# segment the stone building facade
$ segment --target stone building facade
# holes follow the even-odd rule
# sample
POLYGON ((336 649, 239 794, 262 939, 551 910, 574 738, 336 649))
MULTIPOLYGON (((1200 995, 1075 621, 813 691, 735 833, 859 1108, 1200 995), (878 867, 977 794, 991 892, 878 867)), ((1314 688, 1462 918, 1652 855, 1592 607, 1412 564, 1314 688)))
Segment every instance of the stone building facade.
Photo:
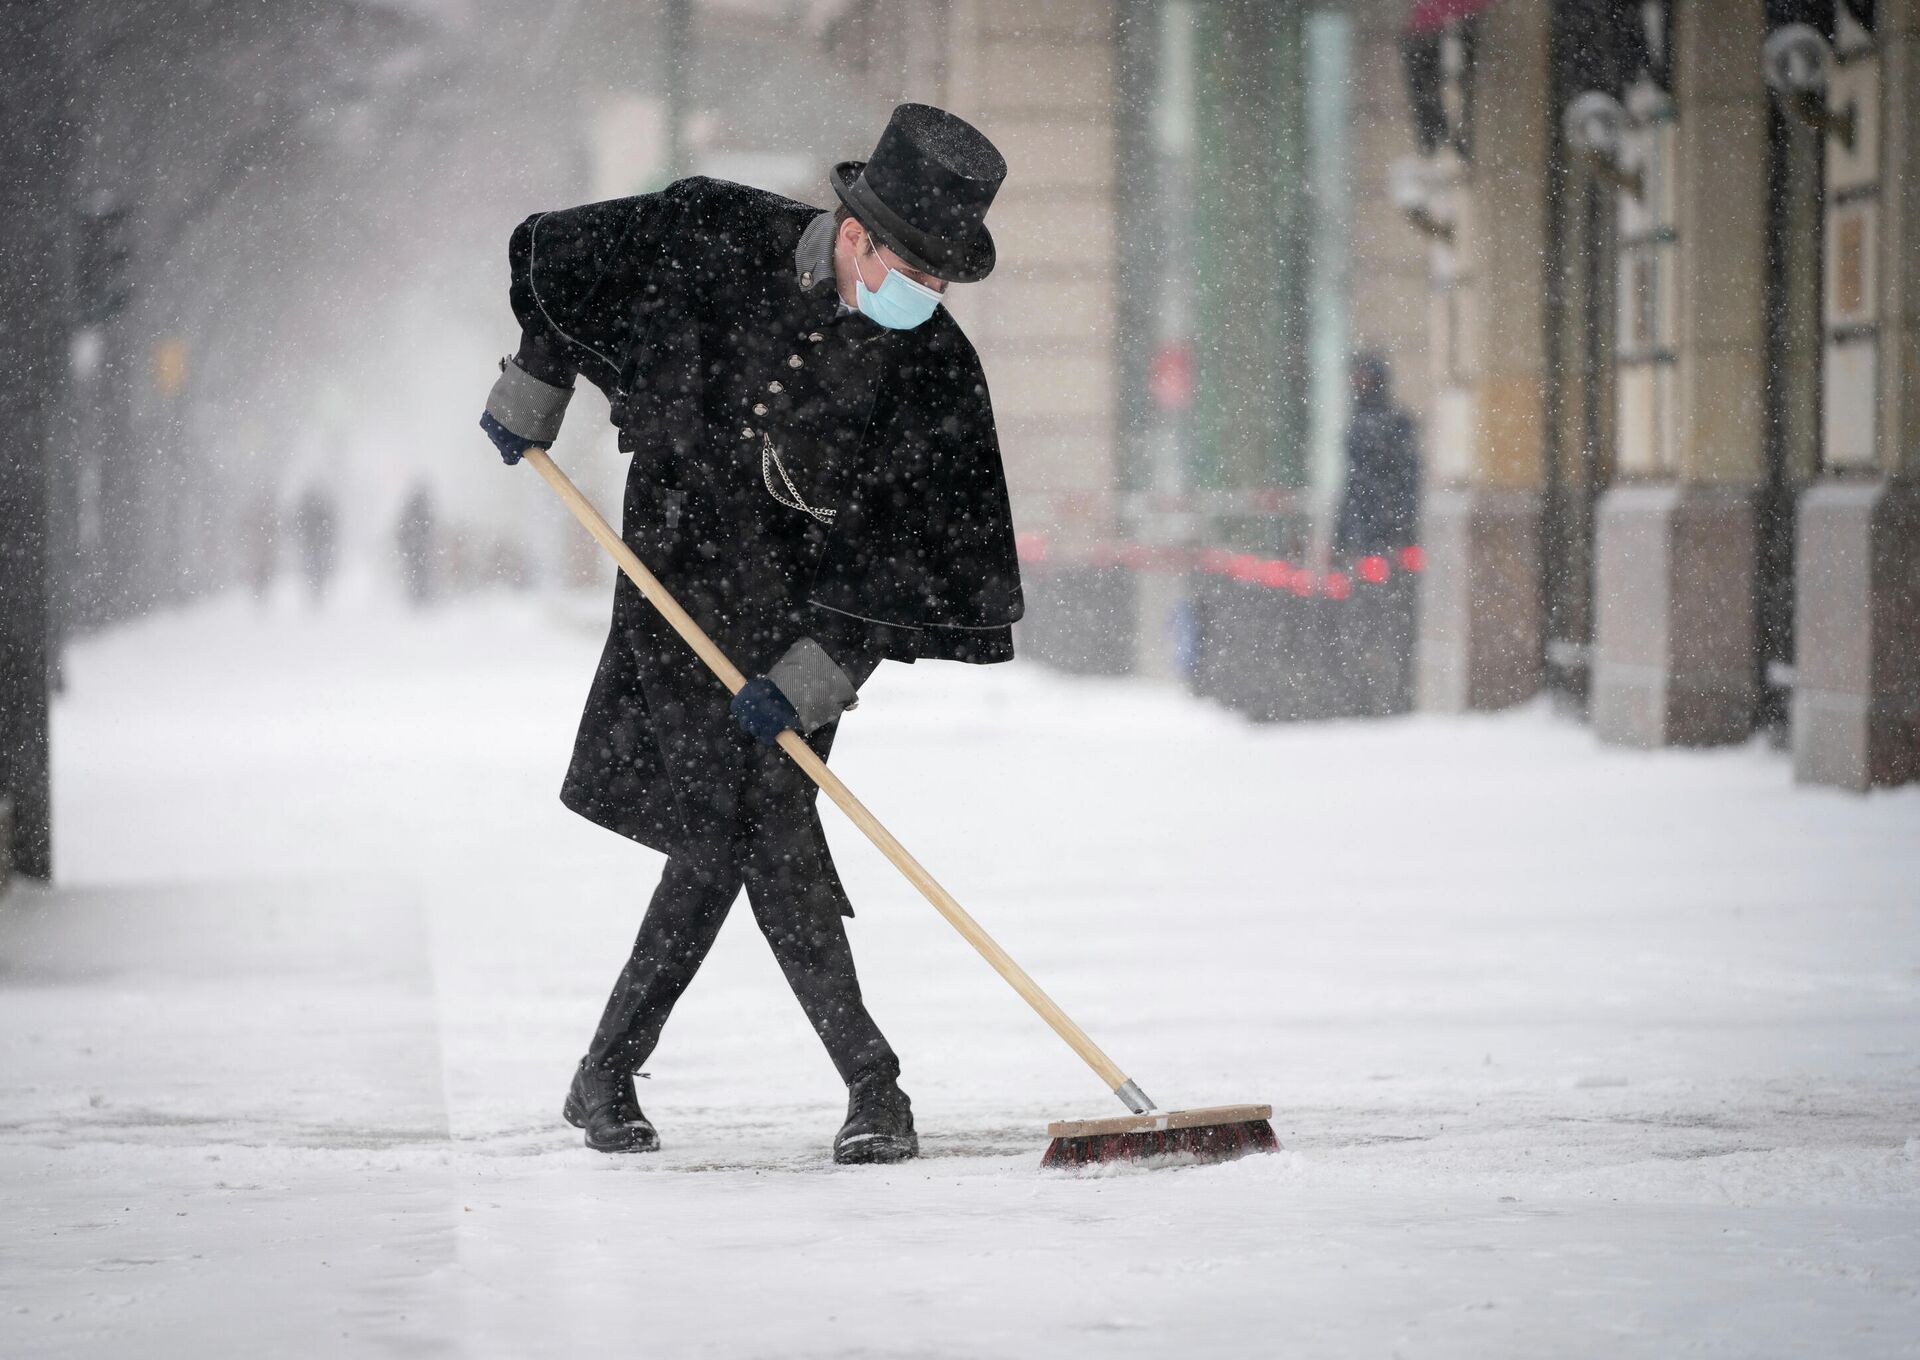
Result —
MULTIPOLYGON (((1015 167, 992 218, 1006 264, 955 306, 987 359, 1020 521, 1053 554, 1210 548, 1312 559, 1338 485, 1339 364, 1360 347, 1390 354, 1422 431, 1427 466, 1416 694, 1441 712, 1499 708, 1550 690, 1609 743, 1642 747, 1724 744, 1766 729, 1791 748, 1798 779, 1859 789, 1920 778, 1920 129, 1920 0, 1728 0, 1267 4, 1243 0, 950 0, 871 9, 901 42, 902 94, 942 101, 988 128, 1015 167), (1411 34, 1435 52, 1423 91, 1407 57, 1411 34), (1443 125, 1437 142, 1415 120, 1421 101, 1443 125)), ((1164 675, 1188 575, 1143 567, 1129 583, 1132 668, 1164 675)))

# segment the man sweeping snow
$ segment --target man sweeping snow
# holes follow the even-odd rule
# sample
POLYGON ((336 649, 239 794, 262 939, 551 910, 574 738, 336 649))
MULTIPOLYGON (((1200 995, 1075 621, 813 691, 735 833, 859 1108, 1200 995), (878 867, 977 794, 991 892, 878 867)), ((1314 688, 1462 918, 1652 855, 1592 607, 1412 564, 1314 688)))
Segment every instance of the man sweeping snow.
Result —
POLYGON ((635 1153, 659 1146, 632 1085, 741 888, 801 1005, 849 1089, 849 1115, 833 1142, 836 1162, 898 1161, 918 1152, 897 1057, 864 1006, 842 920, 853 913, 824 839, 811 782, 773 744, 791 728, 825 758, 840 715, 881 660, 1006 661, 1023 600, 989 395, 976 353, 940 302, 951 285, 986 278, 996 257, 983 217, 1007 170, 1002 156, 976 128, 943 110, 909 103, 896 108, 869 161, 840 163, 830 177, 842 207, 829 212, 746 186, 693 177, 651 194, 532 216, 510 240, 511 302, 523 332, 480 421, 509 464, 556 435, 577 374, 605 391, 630 464, 621 536, 751 679, 732 700, 625 577, 617 581, 610 634, 589 695, 561 798, 578 813, 669 856, 634 945, 568 1093, 564 1113, 596 1151, 635 1153))

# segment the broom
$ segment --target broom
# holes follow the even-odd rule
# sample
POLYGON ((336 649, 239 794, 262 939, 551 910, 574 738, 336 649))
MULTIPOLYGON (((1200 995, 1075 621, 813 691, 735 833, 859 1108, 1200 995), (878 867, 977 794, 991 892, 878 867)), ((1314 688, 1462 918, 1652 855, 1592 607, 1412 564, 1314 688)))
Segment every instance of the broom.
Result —
MULTIPOLYGON (((1106 1083, 1133 1114, 1114 1118, 1052 1123, 1048 1129, 1052 1141, 1041 1163, 1047 1167, 1077 1167, 1108 1162, 1171 1158, 1184 1162, 1215 1162, 1277 1148, 1269 1105, 1244 1105, 1161 1112, 1144 1093, 933 878, 852 793, 795 731, 780 732, 778 744, 957 930, 1106 1083)), ((632 551, 541 447, 532 447, 523 455, 670 625, 733 694, 747 680, 632 551)))

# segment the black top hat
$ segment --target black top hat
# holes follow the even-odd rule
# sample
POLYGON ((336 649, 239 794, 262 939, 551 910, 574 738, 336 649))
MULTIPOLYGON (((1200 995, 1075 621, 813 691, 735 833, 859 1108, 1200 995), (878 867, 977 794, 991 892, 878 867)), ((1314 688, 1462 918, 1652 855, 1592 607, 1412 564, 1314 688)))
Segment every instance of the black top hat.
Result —
POLYGON ((995 265, 995 247, 982 219, 1008 170, 1003 156, 981 132, 956 115, 921 103, 897 105, 869 160, 837 164, 831 177, 835 191, 864 227, 913 267, 954 283, 974 282, 986 277, 995 265))

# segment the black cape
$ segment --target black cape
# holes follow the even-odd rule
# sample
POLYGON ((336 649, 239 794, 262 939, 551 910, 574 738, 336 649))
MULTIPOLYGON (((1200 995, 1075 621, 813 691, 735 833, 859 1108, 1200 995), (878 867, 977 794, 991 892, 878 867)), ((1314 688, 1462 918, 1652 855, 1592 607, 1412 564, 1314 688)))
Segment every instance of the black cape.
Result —
MULTIPOLYGON (((819 209, 742 185, 695 177, 650 194, 529 217, 510 239, 511 301, 529 344, 606 392, 624 451, 632 455, 620 529, 625 540, 746 675, 762 674, 799 636, 814 636, 859 683, 881 659, 997 662, 1012 657, 1011 626, 1023 609, 1011 518, 987 386, 975 351, 944 308, 913 331, 885 331, 861 315, 839 316, 833 279, 796 279, 795 244, 819 209)), ((585 708, 562 800, 590 820, 666 853, 766 833, 789 839, 791 863, 827 906, 850 911, 826 851, 811 784, 779 751, 757 746, 728 719, 726 692, 622 575, 617 581, 611 631, 585 708)), ((834 736, 831 723, 808 739, 824 757, 834 736)))

